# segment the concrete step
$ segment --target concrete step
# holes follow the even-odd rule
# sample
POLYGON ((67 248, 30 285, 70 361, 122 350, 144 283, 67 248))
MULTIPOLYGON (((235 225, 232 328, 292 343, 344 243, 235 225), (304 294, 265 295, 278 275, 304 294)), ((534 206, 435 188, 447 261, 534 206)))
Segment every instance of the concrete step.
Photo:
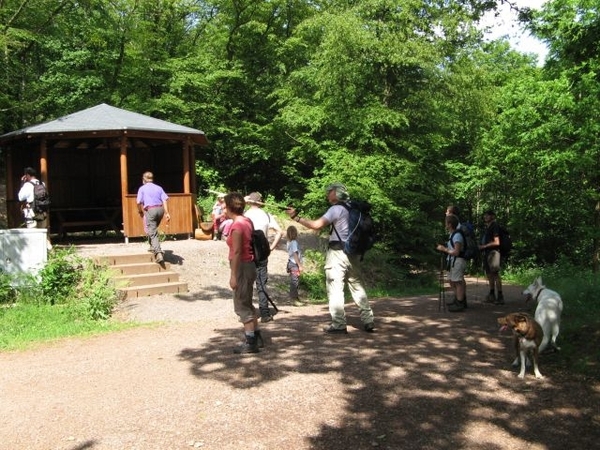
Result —
POLYGON ((155 262, 137 263, 125 264, 111 265, 110 268, 117 276, 123 275, 127 275, 146 274, 158 273, 170 270, 171 264, 169 263, 165 263, 159 264, 155 262))
POLYGON ((172 283, 164 283, 135 286, 119 289, 125 293, 126 298, 134 298, 171 293, 184 293, 188 292, 188 285, 184 282, 176 282, 172 283))
POLYGON ((117 283, 117 286, 125 286, 129 287, 138 286, 179 282, 179 274, 172 271, 164 271, 156 273, 145 273, 121 275, 113 278, 117 283))

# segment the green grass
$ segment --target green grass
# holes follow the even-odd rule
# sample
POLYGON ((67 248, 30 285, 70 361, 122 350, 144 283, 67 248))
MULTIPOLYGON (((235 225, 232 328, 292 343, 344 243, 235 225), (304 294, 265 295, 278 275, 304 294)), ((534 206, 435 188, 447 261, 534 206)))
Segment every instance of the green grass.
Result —
MULTIPOLYGON (((555 364, 565 370, 578 373, 585 377, 600 379, 600 304, 598 300, 600 289, 600 275, 588 270, 578 268, 565 261, 560 261, 554 265, 542 268, 529 266, 513 267, 509 269, 503 279, 520 285, 527 286, 538 276, 542 276, 544 285, 560 294, 563 302, 560 332, 557 343, 561 350, 553 360, 555 364)), ((535 309, 535 305, 531 305, 532 313, 535 309)))
POLYGON ((72 312, 69 308, 61 305, 40 304, 23 304, 18 303, 11 305, 1 305, 0 310, 0 351, 23 350, 38 344, 52 341, 71 336, 87 336, 126 329, 137 325, 129 323, 119 323, 103 320, 74 320, 72 312))
POLYGON ((14 278, 7 274, 0 274, 0 350, 15 350, 28 348, 38 343, 52 341, 71 336, 86 336, 129 328, 136 325, 111 322, 112 311, 118 300, 118 293, 107 268, 95 265, 92 260, 78 257, 72 249, 51 251, 47 265, 40 271, 38 277, 24 277, 14 278))

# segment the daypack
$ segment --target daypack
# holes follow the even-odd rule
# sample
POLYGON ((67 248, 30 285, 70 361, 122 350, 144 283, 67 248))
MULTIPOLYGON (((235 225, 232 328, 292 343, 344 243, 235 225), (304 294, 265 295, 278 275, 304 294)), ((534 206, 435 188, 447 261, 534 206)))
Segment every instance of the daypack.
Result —
POLYGON ((48 212, 50 205, 50 199, 47 188, 43 182, 34 183, 30 181, 33 186, 34 199, 32 207, 34 213, 39 214, 43 213, 48 212))
MULTIPOLYGON (((371 206, 368 202, 355 200, 350 200, 347 202, 338 203, 343 206, 349 211, 348 226, 348 238, 344 243, 344 252, 348 255, 360 255, 362 260, 366 252, 373 247, 375 240, 375 230, 374 223, 370 214, 371 206)), ((337 230, 333 227, 340 240, 337 230)))
POLYGON ((463 224, 460 228, 453 232, 450 238, 451 244, 452 245, 453 239, 456 233, 460 233, 463 238, 463 247, 460 252, 458 256, 465 259, 470 260, 476 258, 479 252, 477 243, 475 237, 474 231, 467 226, 463 224))
POLYGON ((508 230, 505 226, 499 224, 499 237, 500 243, 499 250, 501 254, 505 257, 509 255, 512 249, 513 245, 512 239, 508 230))

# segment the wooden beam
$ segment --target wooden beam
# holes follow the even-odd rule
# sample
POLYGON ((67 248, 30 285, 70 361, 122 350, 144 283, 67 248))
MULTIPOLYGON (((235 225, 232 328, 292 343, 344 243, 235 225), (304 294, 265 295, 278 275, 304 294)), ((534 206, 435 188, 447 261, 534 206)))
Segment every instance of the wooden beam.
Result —
POLYGON ((189 140, 189 136, 186 140, 182 141, 183 161, 183 192, 187 194, 190 193, 190 163, 189 140))
POLYGON ((50 186, 48 184, 48 167, 47 142, 45 138, 42 138, 40 142, 40 180, 45 184, 49 190, 50 186))
POLYGON ((120 167, 121 189, 121 198, 123 221, 123 229, 125 236, 129 236, 128 235, 124 225, 128 223, 128 209, 126 206, 126 197, 128 194, 128 178, 127 143, 127 136, 123 135, 121 136, 120 155, 120 167))

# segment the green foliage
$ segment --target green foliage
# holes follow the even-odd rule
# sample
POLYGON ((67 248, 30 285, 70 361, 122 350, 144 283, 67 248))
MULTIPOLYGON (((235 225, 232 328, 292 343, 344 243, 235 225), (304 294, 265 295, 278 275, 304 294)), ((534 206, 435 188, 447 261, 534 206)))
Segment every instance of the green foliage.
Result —
POLYGON ((87 334, 114 327, 105 323, 110 317, 118 298, 117 290, 111 281, 108 267, 94 265, 93 260, 77 257, 72 249, 55 249, 49 255, 49 260, 38 276, 19 280, 3 275, 0 279, 2 283, 0 287, 1 303, 10 302, 10 307, 0 307, 0 348, 19 348, 32 342, 49 340, 64 336, 87 334), (11 283, 18 287, 11 289, 11 283))
POLYGON ((313 302, 318 303, 326 303, 327 301, 326 285, 324 269, 325 259, 325 254, 321 251, 308 249, 303 253, 304 262, 306 270, 302 274, 300 278, 300 288, 303 293, 306 293, 306 297, 313 302))
POLYGON ((75 295, 74 290, 78 284, 82 275, 82 261, 71 247, 66 249, 56 249, 49 253, 49 258, 47 263, 39 274, 41 279, 38 286, 39 290, 39 302, 51 304, 63 304, 75 295))

